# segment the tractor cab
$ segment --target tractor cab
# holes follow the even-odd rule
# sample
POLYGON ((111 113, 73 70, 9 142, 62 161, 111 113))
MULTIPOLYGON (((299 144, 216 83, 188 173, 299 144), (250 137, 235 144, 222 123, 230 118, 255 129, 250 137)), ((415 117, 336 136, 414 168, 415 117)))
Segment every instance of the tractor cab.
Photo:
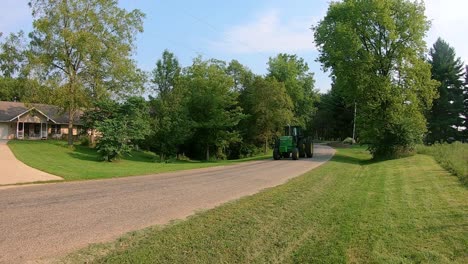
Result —
POLYGON ((279 137, 276 142, 273 154, 273 158, 276 160, 283 158, 288 158, 292 157, 293 160, 297 160, 299 158, 309 157, 309 158, 313 156, 313 147, 312 138, 304 137, 302 127, 298 126, 285 126, 283 136, 279 137))

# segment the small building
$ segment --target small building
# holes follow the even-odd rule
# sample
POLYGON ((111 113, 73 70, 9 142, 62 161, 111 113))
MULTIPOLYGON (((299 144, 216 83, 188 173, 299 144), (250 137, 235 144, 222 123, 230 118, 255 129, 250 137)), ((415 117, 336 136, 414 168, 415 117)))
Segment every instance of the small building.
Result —
MULTIPOLYGON (((39 104, 28 104, 17 102, 10 102, 0 101, 0 139, 46 139, 51 138, 58 139, 68 136, 68 115, 62 111, 59 107, 51 105, 39 104)), ((74 119, 73 134, 74 136, 78 136, 82 127, 78 116, 74 119)))

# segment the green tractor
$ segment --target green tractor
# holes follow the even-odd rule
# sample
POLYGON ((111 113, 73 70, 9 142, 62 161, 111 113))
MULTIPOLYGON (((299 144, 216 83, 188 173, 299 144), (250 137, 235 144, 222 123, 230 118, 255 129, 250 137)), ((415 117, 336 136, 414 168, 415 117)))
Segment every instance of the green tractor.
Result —
POLYGON ((313 142, 311 138, 303 135, 302 127, 296 126, 286 126, 284 130, 285 131, 284 136, 282 136, 276 140, 275 147, 273 151, 273 156, 274 160, 278 160, 282 158, 290 158, 290 156, 293 160, 297 160, 300 158, 313 158, 313 142))

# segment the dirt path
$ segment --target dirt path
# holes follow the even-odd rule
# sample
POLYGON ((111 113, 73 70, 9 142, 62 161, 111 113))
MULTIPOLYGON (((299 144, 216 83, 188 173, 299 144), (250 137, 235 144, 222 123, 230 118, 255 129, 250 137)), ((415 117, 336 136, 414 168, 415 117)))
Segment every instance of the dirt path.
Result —
POLYGON ((43 258, 48 258, 65 254, 93 243, 110 241, 127 232, 144 228, 153 225, 167 223, 171 220, 184 218, 198 210, 212 208, 225 202, 255 193, 265 188, 276 186, 292 178, 300 175, 328 161, 334 155, 334 149, 316 144, 314 158, 296 161, 288 160, 273 161, 269 160, 244 163, 236 165, 154 175, 91 181, 50 184, 0 189, 0 263, 22 263, 43 258))
POLYGON ((28 166, 16 159, 16 158, 11 151, 7 145, 7 140, 0 140, 0 185, 4 185, 11 184, 43 181, 60 180, 64 180, 60 177, 43 172, 28 166))

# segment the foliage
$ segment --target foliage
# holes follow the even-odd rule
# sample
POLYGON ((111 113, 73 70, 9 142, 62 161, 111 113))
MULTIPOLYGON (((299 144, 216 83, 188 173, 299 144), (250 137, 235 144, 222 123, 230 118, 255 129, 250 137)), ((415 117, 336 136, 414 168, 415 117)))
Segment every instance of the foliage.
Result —
POLYGON ((434 158, 442 167, 458 177, 462 183, 468 186, 468 144, 464 144, 459 142, 456 142, 452 144, 435 144, 430 146, 418 145, 417 150, 418 153, 433 156, 434 158))
POLYGON ((25 73, 23 72, 26 61, 26 53, 25 55, 26 47, 26 42, 23 31, 21 31, 16 34, 12 33, 0 44, 0 76, 8 78, 12 78, 16 75, 19 74, 23 75, 25 73))
POLYGON ((269 77, 265 78, 261 77, 255 77, 253 84, 244 90, 246 99, 245 112, 249 114, 248 119, 248 124, 250 124, 250 131, 259 141, 264 143, 264 153, 267 153, 270 141, 280 132, 285 125, 291 123, 293 116, 293 106, 290 98, 283 83, 278 82, 275 78, 269 77))
POLYGON ((325 69, 330 69, 337 86, 341 87, 349 103, 356 101, 359 109, 357 122, 361 141, 368 144, 374 158, 383 158, 399 156, 400 152, 406 153, 411 151, 417 143, 421 141, 426 128, 426 121, 423 114, 431 105, 433 99, 436 95, 436 81, 431 80, 430 65, 423 60, 425 48, 424 36, 430 25, 425 15, 423 3, 404 0, 377 0, 373 1, 353 0, 345 0, 331 3, 326 16, 314 29, 316 43, 320 53, 319 60, 325 69))
POLYGON ((93 110, 87 111, 83 119, 87 128, 97 130, 99 134, 98 141, 96 147, 97 150, 106 161, 111 161, 125 154, 130 154, 135 145, 137 145, 138 141, 143 140, 149 133, 149 123, 147 122, 149 113, 147 104, 143 98, 135 97, 130 97, 123 103, 117 103, 109 100, 98 102, 93 110))
POLYGON ((181 71, 181 68, 177 59, 174 54, 167 50, 163 50, 162 59, 159 59, 156 63, 156 68, 153 70, 152 75, 153 79, 151 80, 154 85, 155 83, 155 89, 158 93, 158 97, 163 98, 172 91, 181 71))
POLYGON ((249 69, 236 60, 232 60, 229 64, 226 70, 228 75, 231 76, 234 82, 233 90, 237 91, 242 93, 242 91, 252 84, 253 81, 255 76, 250 69, 249 69))
POLYGON ((205 156, 206 160, 210 160, 210 148, 215 147, 216 151, 223 153, 226 147, 235 142, 240 140, 239 134, 235 127, 244 116, 237 102, 238 93, 232 90, 233 85, 233 80, 226 72, 225 64, 219 61, 212 60, 204 61, 199 57, 194 60, 192 66, 186 68, 183 75, 180 84, 187 93, 188 100, 187 105, 188 112, 193 123, 194 135, 195 142, 191 142, 205 150, 205 156))
POLYGON ((426 139, 427 143, 442 142, 446 141, 451 137, 458 139, 462 138, 457 129, 463 125, 460 115, 463 113, 464 105, 463 91, 464 87, 462 78, 464 74, 464 66, 460 58, 456 58, 455 51, 447 42, 439 38, 430 50, 430 62, 432 66, 431 70, 433 79, 441 82, 438 88, 439 94, 439 98, 435 99, 432 107, 428 115, 428 134, 426 139))
POLYGON ((173 53, 165 50, 162 55, 162 59, 157 60, 156 67, 153 71, 152 83, 156 86, 157 98, 150 97, 151 117, 151 133, 147 140, 147 145, 154 151, 159 154, 161 160, 165 160, 168 157, 173 156, 178 153, 181 147, 191 136, 192 123, 188 115, 187 106, 187 99, 186 94, 182 88, 177 85, 181 71, 178 60, 173 53))
POLYGON ((293 124, 309 127, 315 110, 314 104, 318 99, 317 91, 314 91, 314 85, 315 81, 313 75, 313 73, 309 72, 309 67, 302 58, 297 57, 297 55, 284 54, 282 53, 273 58, 270 58, 268 64, 268 76, 276 78, 277 81, 284 83, 288 94, 291 98, 293 105, 294 117, 293 124))
MULTIPOLYGON (((41 0, 34 0, 30 2, 33 18, 33 30, 30 34, 29 67, 42 79, 47 80, 46 84, 55 89, 56 104, 62 107, 68 114, 70 122, 68 129, 72 128, 74 116, 81 107, 89 106, 92 100, 99 100, 112 94, 117 95, 132 91, 141 86, 143 77, 131 57, 136 33, 143 31, 142 19, 145 15, 138 10, 128 12, 118 7, 116 1, 110 0, 73 0, 63 1, 41 0)), ((72 136, 69 132, 69 144, 72 144, 72 136)))
POLYGON ((339 149, 337 155, 328 163, 285 184, 197 214, 187 219, 164 226, 153 227, 130 233, 109 244, 93 245, 86 249, 75 253, 67 260, 73 263, 288 263, 465 263, 468 250, 466 246, 468 242, 466 209, 468 205, 467 189, 459 185, 454 177, 443 171, 430 157, 419 155, 403 159, 372 163, 368 161, 370 155, 361 148, 339 149))
POLYGON ((351 135, 353 130, 354 106, 348 104, 346 99, 340 90, 334 85, 332 85, 332 89, 325 94, 320 95, 320 100, 316 103, 317 107, 317 112, 313 119, 312 128, 317 139, 328 140, 343 139, 351 135))
POLYGON ((466 129, 462 132, 464 135, 464 142, 468 142, 468 66, 467 64, 465 71, 465 75, 464 90, 463 95, 464 93, 464 102, 463 119, 463 125, 465 128, 466 129))

